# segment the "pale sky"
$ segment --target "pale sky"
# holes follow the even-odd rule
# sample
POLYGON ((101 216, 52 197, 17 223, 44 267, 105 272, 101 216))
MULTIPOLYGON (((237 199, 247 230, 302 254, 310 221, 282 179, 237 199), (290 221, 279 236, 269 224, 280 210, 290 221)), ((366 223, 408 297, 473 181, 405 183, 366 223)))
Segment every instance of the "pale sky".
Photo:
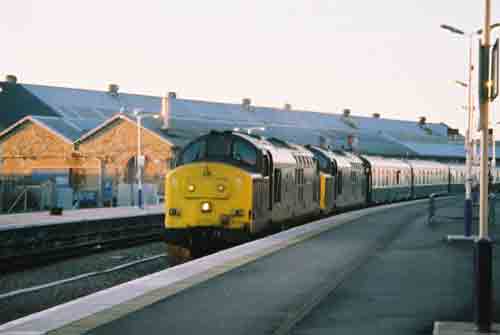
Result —
MULTIPOLYGON (((440 24, 446 23, 468 31, 482 27, 484 18, 484 0, 390 0, 370 1, 362 0, 257 0, 249 1, 227 0, 153 0, 131 1, 102 0, 42 1, 16 0, 3 2, 0 21, 0 41, 2 45, 0 76, 15 74, 19 82, 104 90, 109 83, 117 83, 122 91, 141 94, 162 95, 169 91, 176 91, 179 97, 228 102, 240 102, 243 97, 249 97, 255 105, 282 107, 286 101, 296 108, 327 112, 338 112, 344 108, 350 108, 353 114, 368 116, 376 112, 384 117, 415 120, 421 115, 434 122, 447 122, 450 126, 464 128, 466 114, 458 108, 465 103, 465 90, 451 82, 466 79, 466 39, 438 28, 440 24)), ((500 4, 493 0, 493 22, 500 22, 500 4)), ((500 109, 500 102, 495 102, 493 109, 500 109)))

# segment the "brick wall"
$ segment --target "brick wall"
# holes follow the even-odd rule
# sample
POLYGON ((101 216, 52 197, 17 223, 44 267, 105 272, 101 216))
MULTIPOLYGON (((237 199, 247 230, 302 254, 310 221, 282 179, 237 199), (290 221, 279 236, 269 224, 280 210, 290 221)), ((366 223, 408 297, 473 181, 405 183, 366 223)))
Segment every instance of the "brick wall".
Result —
POLYGON ((32 122, 27 122, 2 139, 0 140, 2 164, 2 174, 13 175, 31 175, 34 169, 38 169, 42 170, 49 169, 67 169, 80 164, 73 156, 73 145, 67 142, 52 132, 32 122))
MULTIPOLYGON (((31 121, 24 123, 0 140, 0 174, 5 175, 23 175, 30 176, 35 170, 52 171, 62 171, 71 172, 71 182, 75 191, 92 191, 101 192, 103 182, 112 182, 114 193, 120 183, 136 183, 135 160, 137 153, 137 127, 135 123, 125 119, 116 119, 112 124, 100 130, 94 135, 75 145, 66 141, 51 131, 31 121)), ((170 160, 173 154, 169 143, 150 131, 142 129, 142 152, 146 157, 146 162, 144 174, 144 182, 157 184, 160 192, 163 193, 163 180, 170 166, 170 160)))

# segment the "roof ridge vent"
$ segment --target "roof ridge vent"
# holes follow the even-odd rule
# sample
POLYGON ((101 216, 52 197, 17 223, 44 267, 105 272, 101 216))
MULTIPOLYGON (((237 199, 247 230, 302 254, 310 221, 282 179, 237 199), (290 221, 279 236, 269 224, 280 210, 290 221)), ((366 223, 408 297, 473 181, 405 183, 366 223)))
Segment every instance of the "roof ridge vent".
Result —
POLYGON ((354 129, 358 129, 359 128, 357 123, 354 118, 351 117, 351 110, 347 108, 343 110, 342 116, 340 119, 343 123, 354 129))
POLYGON ((252 111, 251 104, 251 99, 249 98, 243 98, 242 101, 242 108, 247 111, 252 111))
POLYGON ((119 86, 120 85, 114 84, 113 83, 108 85, 108 94, 110 94, 112 96, 118 96, 119 86))

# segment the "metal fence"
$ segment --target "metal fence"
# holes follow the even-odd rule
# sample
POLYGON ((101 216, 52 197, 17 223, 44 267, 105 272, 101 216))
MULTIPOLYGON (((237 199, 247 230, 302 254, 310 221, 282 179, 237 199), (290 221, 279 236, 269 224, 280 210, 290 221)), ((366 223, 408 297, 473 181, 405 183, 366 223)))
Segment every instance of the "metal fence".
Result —
MULTIPOLYGON (((137 185, 120 183, 114 180, 105 179, 99 191, 99 186, 91 186, 83 187, 74 184, 65 177, 54 176, 49 178, 39 178, 39 176, 0 175, 0 214, 7 214, 49 210, 54 207, 66 209, 77 208, 87 208, 121 206, 133 206, 137 204, 137 185)), ((144 183, 144 194, 145 204, 155 204, 162 201, 163 184, 154 183, 146 177, 144 183)))

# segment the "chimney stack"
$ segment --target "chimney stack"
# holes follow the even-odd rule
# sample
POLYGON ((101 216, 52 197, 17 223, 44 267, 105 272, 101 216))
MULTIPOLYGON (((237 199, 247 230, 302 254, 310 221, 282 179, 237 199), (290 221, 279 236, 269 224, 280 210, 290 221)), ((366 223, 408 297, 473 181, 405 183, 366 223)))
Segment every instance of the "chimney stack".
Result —
POLYGON ((112 96, 116 96, 118 95, 119 87, 117 84, 109 84, 108 87, 108 93, 112 96))
POLYGON ((374 113, 372 114, 373 118, 379 119, 381 115, 379 114, 381 113, 374 113))
POLYGON ((17 77, 14 75, 6 75, 6 82, 9 84, 13 84, 13 85, 17 84, 17 77))
POLYGON ((344 109, 343 112, 343 116, 345 117, 349 117, 351 112, 350 109, 344 109))
POLYGON ((175 92, 168 92, 167 95, 162 97, 161 104, 161 115, 163 119, 163 124, 162 129, 168 129, 170 128, 170 124, 171 110, 170 112, 171 105, 171 101, 175 99, 176 99, 177 96, 175 92))

